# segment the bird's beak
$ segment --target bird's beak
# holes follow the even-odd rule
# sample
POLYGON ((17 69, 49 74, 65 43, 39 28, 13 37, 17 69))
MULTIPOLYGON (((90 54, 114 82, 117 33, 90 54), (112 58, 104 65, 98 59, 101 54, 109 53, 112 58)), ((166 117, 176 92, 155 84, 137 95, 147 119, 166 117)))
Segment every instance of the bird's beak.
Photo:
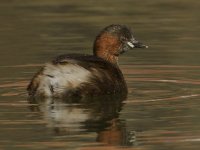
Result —
POLYGON ((134 39, 132 39, 132 40, 127 42, 127 45, 131 48, 147 48, 149 47, 140 42, 134 39))

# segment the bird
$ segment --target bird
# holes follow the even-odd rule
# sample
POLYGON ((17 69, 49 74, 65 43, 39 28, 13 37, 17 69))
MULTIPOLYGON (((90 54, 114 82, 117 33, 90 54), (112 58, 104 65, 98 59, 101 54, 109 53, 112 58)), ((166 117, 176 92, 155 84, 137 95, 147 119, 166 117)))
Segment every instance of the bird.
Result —
POLYGON ((119 67, 118 62, 118 57, 122 54, 126 52, 131 49, 138 48, 148 48, 148 47, 134 38, 133 33, 131 29, 125 25, 116 24, 112 24, 102 29, 96 37, 94 41, 93 48, 93 54, 66 54, 60 55, 56 57, 51 61, 47 63, 34 75, 29 84, 27 88, 29 97, 39 98, 78 98, 91 97, 102 95, 112 95, 121 93, 127 94, 127 85, 122 72, 119 67))

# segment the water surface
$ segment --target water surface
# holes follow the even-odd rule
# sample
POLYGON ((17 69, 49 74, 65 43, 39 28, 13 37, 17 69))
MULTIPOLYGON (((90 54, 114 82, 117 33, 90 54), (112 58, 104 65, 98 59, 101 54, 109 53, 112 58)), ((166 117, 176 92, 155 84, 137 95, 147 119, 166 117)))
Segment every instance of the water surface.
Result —
POLYGON ((188 1, 184 0, 152 1, 145 0, 105 1, 98 2, 94 1, 48 0, 35 1, 27 0, 11 0, 0 2, 0 17, 1 21, 0 28, 0 95, 0 149, 56 149, 60 150, 67 149, 93 150, 119 149, 155 150, 166 149, 195 150, 200 148, 200 78, 200 46, 199 39, 200 19, 199 6, 200 2, 194 0, 188 1), (88 104, 64 104, 59 101, 49 105, 50 99, 40 104, 30 104, 27 100, 26 86, 36 71, 47 61, 60 54, 69 53, 91 53, 93 40, 98 32, 104 27, 113 23, 125 24, 133 29, 137 39, 150 46, 150 49, 141 49, 130 51, 120 58, 120 66, 127 81, 129 92, 127 97, 99 97, 95 102, 88 104))

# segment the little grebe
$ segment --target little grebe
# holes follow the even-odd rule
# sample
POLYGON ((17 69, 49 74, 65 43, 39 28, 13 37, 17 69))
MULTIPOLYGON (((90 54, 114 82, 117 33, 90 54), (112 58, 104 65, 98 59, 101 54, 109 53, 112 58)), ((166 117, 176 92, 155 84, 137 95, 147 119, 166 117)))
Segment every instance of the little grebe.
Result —
POLYGON ((93 55, 73 54, 61 55, 57 57, 51 62, 46 64, 33 78, 27 88, 30 96, 37 97, 59 97, 57 98, 66 97, 81 97, 99 95, 105 94, 126 93, 127 91, 127 87, 123 75, 118 66, 118 56, 123 53, 130 49, 135 48, 148 48, 146 46, 136 40, 135 39, 130 29, 123 25, 110 25, 103 29, 96 38, 94 42, 93 51, 93 55))

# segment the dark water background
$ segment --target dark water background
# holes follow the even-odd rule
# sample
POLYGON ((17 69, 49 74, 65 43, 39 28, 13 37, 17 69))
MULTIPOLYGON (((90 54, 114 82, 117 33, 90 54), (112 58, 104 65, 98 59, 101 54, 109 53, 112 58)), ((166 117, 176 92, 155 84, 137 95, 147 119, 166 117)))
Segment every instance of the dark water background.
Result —
POLYGON ((63 150, 79 149, 84 150, 130 149, 141 150, 200 150, 200 37, 200 1, 196 0, 123 0, 103 0, 99 1, 85 0, 17 0, 1 0, 0 5, 0 117, 0 149, 12 149, 63 150), (129 90, 128 97, 109 102, 106 97, 100 98, 106 102, 95 103, 91 105, 77 105, 57 103, 51 106, 47 104, 31 105, 27 103, 26 87, 31 78, 41 65, 55 56, 64 53, 91 53, 92 45, 95 36, 102 28, 112 23, 125 24, 133 29, 136 38, 149 45, 149 49, 141 49, 130 51, 120 58, 120 66, 125 76, 129 90))

